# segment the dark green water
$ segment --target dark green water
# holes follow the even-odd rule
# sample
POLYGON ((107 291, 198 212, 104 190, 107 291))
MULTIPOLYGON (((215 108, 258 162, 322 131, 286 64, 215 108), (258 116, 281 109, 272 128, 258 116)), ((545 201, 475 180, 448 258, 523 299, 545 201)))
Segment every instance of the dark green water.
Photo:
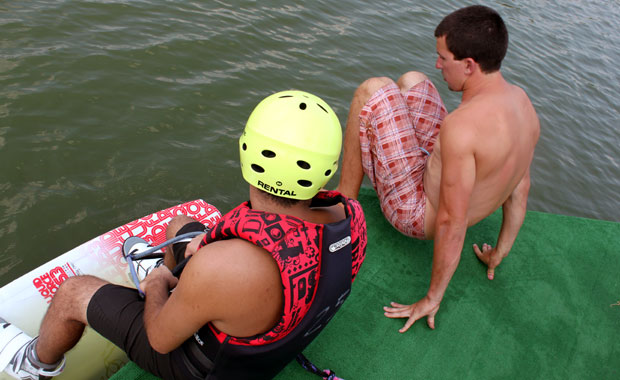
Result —
MULTIPOLYGON (((95 236, 137 217, 189 199, 203 198, 225 211, 247 198, 247 185, 242 181, 237 162, 237 139, 254 104, 270 93, 293 87, 315 93, 331 104, 344 125, 355 86, 371 75, 396 77, 408 70, 424 71, 436 83, 450 111, 459 104, 459 95, 448 91, 434 65, 436 55, 433 29, 445 14, 466 4, 455 1, 415 1, 367 2, 349 0, 300 2, 256 1, 33 1, 1 2, 0 8, 0 285, 95 236)), ((504 15, 512 41, 504 65, 505 76, 528 91, 542 121, 542 134, 533 165, 529 209, 555 213, 620 221, 620 135, 618 123, 620 79, 620 3, 616 0, 573 1, 484 1, 504 15)))

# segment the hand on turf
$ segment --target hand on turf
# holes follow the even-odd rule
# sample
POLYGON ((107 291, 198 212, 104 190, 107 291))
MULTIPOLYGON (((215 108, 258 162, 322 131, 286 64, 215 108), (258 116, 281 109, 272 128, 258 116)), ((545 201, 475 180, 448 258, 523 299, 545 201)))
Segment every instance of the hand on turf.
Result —
POLYGON ((435 329, 435 316, 439 310, 440 302, 432 301, 427 296, 417 302, 411 305, 403 305, 395 302, 391 302, 391 307, 384 306, 384 315, 389 318, 408 318, 404 326, 399 330, 400 334, 405 332, 419 319, 427 315, 427 324, 431 329, 435 329))
POLYGON ((156 287, 165 288, 165 292, 176 287, 179 279, 175 277, 167 266, 163 265, 152 270, 146 278, 140 283, 140 287, 145 294, 150 287, 156 287))
POLYGON ((479 260, 486 264, 488 268, 487 271, 487 276, 489 280, 493 280, 495 268, 501 263, 503 257, 497 249, 488 244, 484 243, 481 251, 477 244, 473 244, 473 248, 475 253, 479 260))

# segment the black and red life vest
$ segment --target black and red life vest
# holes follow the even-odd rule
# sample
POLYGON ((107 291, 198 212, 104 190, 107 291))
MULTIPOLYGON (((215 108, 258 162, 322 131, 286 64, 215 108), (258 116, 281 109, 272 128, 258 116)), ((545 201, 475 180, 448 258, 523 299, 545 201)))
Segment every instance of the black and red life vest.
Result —
POLYGON ((198 348, 210 359, 212 368, 206 379, 268 379, 273 377, 301 352, 318 334, 340 307, 350 292, 351 285, 364 260, 367 240, 365 218, 360 204, 334 191, 325 191, 317 194, 312 200, 311 207, 324 207, 344 203, 346 218, 341 221, 324 225, 311 223, 292 216, 252 210, 248 201, 226 214, 206 236, 201 246, 214 241, 235 238, 241 238, 267 250, 277 262, 281 275, 284 297, 284 306, 280 321, 270 331, 248 338, 233 337, 219 331, 210 322, 194 335, 198 348))

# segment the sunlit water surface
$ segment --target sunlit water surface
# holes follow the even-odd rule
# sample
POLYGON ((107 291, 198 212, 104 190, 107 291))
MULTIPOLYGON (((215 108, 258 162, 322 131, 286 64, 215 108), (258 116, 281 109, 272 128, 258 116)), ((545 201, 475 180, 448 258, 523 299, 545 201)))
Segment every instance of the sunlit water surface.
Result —
MULTIPOLYGON (((247 185, 241 179, 237 156, 237 139, 251 110, 267 94, 292 87, 315 93, 331 104, 344 125, 353 91, 368 76, 396 77, 408 70, 424 71, 436 83, 450 111, 459 104, 459 94, 450 93, 434 65, 436 55, 433 29, 445 14, 464 5, 457 1, 391 1, 389 7, 381 2, 318 0, 297 5, 274 1, 178 2, 162 1, 54 1, 35 0, 3 2, 0 6, 0 285, 95 236, 138 217, 189 199, 204 198, 225 212, 247 198, 247 185)), ((618 123, 620 76, 620 5, 617 0, 571 1, 485 1, 503 15, 510 32, 510 48, 503 67, 506 78, 527 90, 541 119, 542 133, 533 164, 529 209, 561 214, 620 221, 620 135, 618 123)))

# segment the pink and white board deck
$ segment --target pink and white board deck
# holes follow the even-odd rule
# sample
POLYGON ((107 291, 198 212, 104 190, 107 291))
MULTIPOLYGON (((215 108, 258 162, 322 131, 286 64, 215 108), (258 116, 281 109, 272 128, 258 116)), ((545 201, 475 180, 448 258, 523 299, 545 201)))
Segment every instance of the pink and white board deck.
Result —
MULTIPOLYGON (((128 265, 122 255, 122 245, 125 239, 131 236, 141 237, 155 246, 165 241, 165 229, 172 217, 182 213, 200 221, 208 227, 214 226, 221 217, 217 208, 202 200, 194 200, 146 216, 114 229, 75 248, 59 256, 0 288, 0 316, 18 327, 31 336, 36 336, 43 317, 59 285, 69 277, 85 274, 93 275, 114 283, 134 287, 129 271, 128 265)), ((126 354, 88 327, 84 336, 78 345, 68 353, 65 371, 56 379, 63 380, 97 380, 108 379, 127 362, 126 354)), ((0 380, 11 379, 8 375, 1 371, 0 380)))

